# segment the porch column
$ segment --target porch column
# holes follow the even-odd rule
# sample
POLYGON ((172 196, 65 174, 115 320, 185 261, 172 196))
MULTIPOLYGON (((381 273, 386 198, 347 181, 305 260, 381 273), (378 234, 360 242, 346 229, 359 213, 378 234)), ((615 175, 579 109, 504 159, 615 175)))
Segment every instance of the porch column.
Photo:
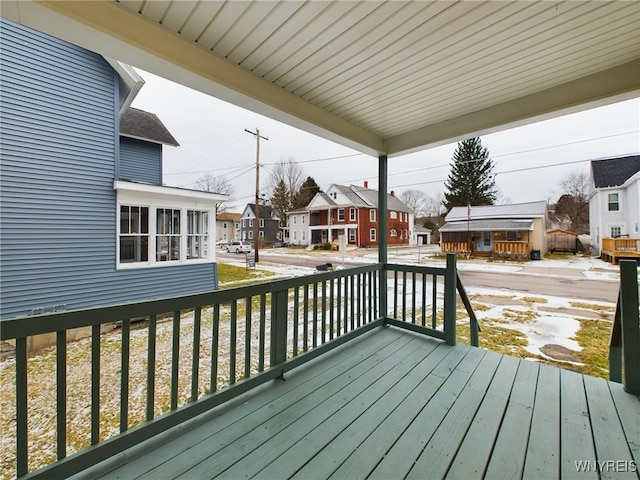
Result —
POLYGON ((379 155, 378 192, 378 261, 382 266, 382 270, 380 278, 379 299, 379 305, 380 309, 379 314, 381 318, 387 318, 387 259, 387 218, 386 214, 387 210, 387 176, 388 168, 386 155, 379 155))

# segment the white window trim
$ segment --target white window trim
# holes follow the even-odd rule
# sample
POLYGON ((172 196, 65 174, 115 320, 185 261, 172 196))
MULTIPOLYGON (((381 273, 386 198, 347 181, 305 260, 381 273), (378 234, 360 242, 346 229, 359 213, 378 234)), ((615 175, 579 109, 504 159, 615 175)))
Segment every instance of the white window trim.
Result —
POLYGON ((370 241, 375 242, 373 241, 377 241, 377 237, 376 230, 375 228, 371 228, 370 231, 370 241))
POLYGON ((115 261, 117 270, 122 270, 148 268, 157 268, 174 265, 210 263, 215 261, 215 252, 214 241, 216 233, 215 210, 216 204, 226 199, 226 196, 204 192, 187 190, 170 187, 163 187, 116 180, 113 185, 116 192, 116 252, 115 261), (149 208, 148 243, 148 260, 144 262, 120 263, 120 207, 125 205, 145 207, 149 208), (180 260, 156 261, 156 245, 157 231, 156 212, 158 208, 180 209, 180 260), (207 257, 187 260, 187 210, 194 210, 208 212, 209 223, 207 257))
POLYGON ((356 219, 356 208, 352 207, 350 207, 349 216, 350 217, 350 221, 355 221, 356 219))
POLYGON ((370 216, 370 222, 375 222, 376 220, 376 210, 374 209, 370 209, 369 214, 370 212, 369 218, 370 216))

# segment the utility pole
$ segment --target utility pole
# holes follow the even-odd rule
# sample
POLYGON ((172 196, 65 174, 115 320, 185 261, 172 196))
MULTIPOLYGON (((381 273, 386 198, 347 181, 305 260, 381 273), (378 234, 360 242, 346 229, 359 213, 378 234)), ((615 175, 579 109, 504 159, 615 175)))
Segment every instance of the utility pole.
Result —
POLYGON ((260 139, 269 140, 268 138, 260 135, 259 129, 256 128, 255 132, 245 129, 246 132, 255 136, 256 140, 256 176, 255 199, 255 216, 253 230, 253 235, 255 259, 256 264, 259 260, 259 256, 258 252, 259 248, 259 224, 260 220, 259 211, 259 171, 260 165, 259 161, 260 153, 260 139))

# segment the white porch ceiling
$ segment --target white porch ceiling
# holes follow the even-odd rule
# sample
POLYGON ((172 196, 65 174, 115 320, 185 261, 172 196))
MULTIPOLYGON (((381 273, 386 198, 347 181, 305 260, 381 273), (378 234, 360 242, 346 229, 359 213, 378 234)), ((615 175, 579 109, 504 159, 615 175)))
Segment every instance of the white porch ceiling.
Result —
POLYGON ((565 113, 638 96, 640 91, 640 1, 486 1, 267 1, 122 0, 118 1, 2 1, 1 7, 2 16, 77 44, 366 153, 397 155, 565 113))

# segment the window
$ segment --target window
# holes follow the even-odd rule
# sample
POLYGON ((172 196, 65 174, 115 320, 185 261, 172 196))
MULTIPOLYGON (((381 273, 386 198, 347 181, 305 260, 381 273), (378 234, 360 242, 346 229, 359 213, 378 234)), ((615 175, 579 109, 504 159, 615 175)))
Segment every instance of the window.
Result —
POLYGON ((187 259, 207 258, 208 254, 209 224, 207 211, 187 210, 187 259))
POLYGON ((263 219, 259 219, 259 228, 264 228, 265 223, 264 225, 265 220, 263 219))
POLYGON ((371 242, 375 242, 376 240, 376 229, 370 229, 370 240, 371 242))
POLYGON ((121 263, 148 262, 149 233, 149 207, 122 205, 120 208, 120 251, 119 258, 121 263))
POLYGON ((345 219, 345 212, 343 208, 339 209, 338 210, 338 221, 344 221, 345 219))
POLYGON ((356 243, 356 229, 349 229, 348 233, 349 237, 349 243, 356 243))
POLYGON ((610 228, 611 233, 611 237, 613 238, 617 238, 621 236, 622 234, 622 227, 620 226, 614 226, 610 228))
POLYGON ((617 193, 611 193, 609 194, 608 195, 608 210, 611 211, 619 211, 619 194, 617 193))
POLYGON ((264 231, 259 231, 258 234, 258 236, 260 240, 264 240, 264 231))
POLYGON ((506 240, 509 241, 520 241, 522 238, 521 233, 518 231, 506 231, 506 240))
POLYGON ((249 227, 253 227, 254 225, 254 221, 255 220, 251 219, 249 221, 249 227))
POLYGON ((242 221, 242 228, 245 228, 246 226, 246 222, 245 224, 246 220, 244 218, 242 221))
POLYGON ((296 225, 297 223, 297 215, 293 215, 292 217, 293 225, 296 225))
POLYGON ((301 224, 305 224, 305 216, 303 215, 301 215, 301 224))
POLYGON ((293 240, 296 241, 297 241, 297 231, 294 231, 293 234, 293 240))
POLYGON ((396 237, 397 235, 397 231, 395 229, 391 229, 390 234, 391 237, 396 237))
POLYGON ((253 239, 253 231, 251 230, 249 231, 248 232, 248 239, 251 240, 253 239))
POLYGON ((354 208, 350 208, 350 221, 355 221, 356 219, 356 209, 354 208))
POLYGON ((227 223, 225 222, 223 222, 222 227, 223 229, 227 229, 228 227, 227 223))
POLYGON ((303 231, 301 233, 301 240, 304 241, 306 240, 306 233, 307 232, 303 231))
POLYGON ((397 212, 395 211, 390 211, 390 218, 393 219, 397 219, 397 212))
POLYGON ((180 209, 158 208, 156 211, 156 261, 160 262, 167 261, 180 260, 180 209))
POLYGON ((492 246, 491 245, 491 232, 486 231, 484 232, 483 233, 483 246, 488 247, 492 246))
POLYGON ((374 209, 370 209, 370 222, 375 222, 376 220, 376 210, 374 209))

